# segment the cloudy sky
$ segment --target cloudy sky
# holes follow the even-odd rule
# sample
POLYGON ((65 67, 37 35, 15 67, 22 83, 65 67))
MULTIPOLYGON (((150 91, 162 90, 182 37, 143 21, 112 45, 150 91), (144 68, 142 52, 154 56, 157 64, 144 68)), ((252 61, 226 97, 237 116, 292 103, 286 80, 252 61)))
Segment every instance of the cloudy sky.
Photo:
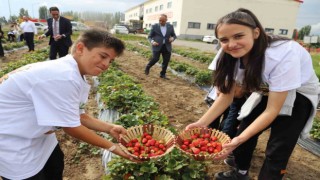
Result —
MULTIPOLYGON (((44 5, 48 7, 53 6, 59 7, 60 11, 88 11, 111 12, 121 12, 141 3, 145 2, 145 0, 44 0, 0 0, 0 17, 4 16, 8 19, 10 13, 10 9, 12 15, 18 15, 20 9, 24 8, 28 10, 30 16, 38 17, 38 8, 44 5), (10 3, 10 8, 8 7, 10 3)), ((320 33, 320 0, 304 0, 300 7, 296 26, 298 29, 304 26, 308 25, 312 25, 320 33)))

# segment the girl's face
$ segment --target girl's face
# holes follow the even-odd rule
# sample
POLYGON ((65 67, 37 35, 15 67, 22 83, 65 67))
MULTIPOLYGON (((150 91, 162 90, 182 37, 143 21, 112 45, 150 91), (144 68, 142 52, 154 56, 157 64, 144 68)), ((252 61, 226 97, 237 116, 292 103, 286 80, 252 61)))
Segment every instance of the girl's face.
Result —
POLYGON ((114 49, 112 48, 98 47, 92 48, 94 49, 89 50, 85 47, 83 43, 79 42, 76 46, 76 51, 74 56, 78 64, 78 65, 81 75, 88 75, 97 76, 108 69, 109 65, 110 65, 117 55, 114 49))
POLYGON ((258 28, 253 29, 249 27, 243 25, 235 24, 220 24, 217 30, 218 30, 217 34, 224 52, 229 54, 233 57, 235 58, 239 58, 244 57, 245 59, 251 50, 254 44, 254 40, 258 38, 259 36, 259 32, 260 32, 258 28))

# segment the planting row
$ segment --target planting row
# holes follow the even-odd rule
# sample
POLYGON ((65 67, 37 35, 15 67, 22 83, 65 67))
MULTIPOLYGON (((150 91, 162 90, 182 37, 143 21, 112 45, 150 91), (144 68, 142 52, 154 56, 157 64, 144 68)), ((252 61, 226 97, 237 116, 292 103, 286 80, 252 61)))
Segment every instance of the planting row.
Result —
MULTIPOLYGON (((159 111, 158 104, 154 101, 152 97, 146 95, 143 91, 141 86, 127 75, 120 71, 114 66, 100 76, 99 77, 99 84, 98 91, 101 95, 100 99, 103 102, 106 109, 113 109, 119 112, 120 116, 116 123, 128 128, 134 126, 146 124, 150 124, 157 125, 172 131, 173 133, 177 133, 169 124, 168 118, 159 111)), ((173 147, 172 151, 161 158, 153 161, 148 161, 137 164, 118 157, 113 158, 107 165, 109 173, 104 179, 124 179, 128 178, 135 179, 182 179, 182 177, 189 179, 203 179, 206 174, 204 163, 200 163, 184 154, 179 150, 173 147)))

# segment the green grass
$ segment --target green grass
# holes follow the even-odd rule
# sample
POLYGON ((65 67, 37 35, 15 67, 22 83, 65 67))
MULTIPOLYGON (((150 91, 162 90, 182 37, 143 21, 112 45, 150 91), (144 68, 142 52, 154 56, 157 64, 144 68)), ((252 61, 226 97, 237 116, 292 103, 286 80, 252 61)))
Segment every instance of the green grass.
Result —
POLYGON ((320 79, 320 54, 315 54, 311 55, 313 63, 313 66, 315 71, 318 78, 320 79))

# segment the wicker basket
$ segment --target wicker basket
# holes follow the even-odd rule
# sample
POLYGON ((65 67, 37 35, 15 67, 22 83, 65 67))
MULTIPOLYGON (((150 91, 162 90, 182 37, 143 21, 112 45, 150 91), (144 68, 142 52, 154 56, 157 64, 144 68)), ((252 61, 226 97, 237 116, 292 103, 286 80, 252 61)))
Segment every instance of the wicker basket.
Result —
POLYGON ((157 159, 169 153, 174 147, 175 142, 175 138, 174 134, 170 131, 162 127, 156 125, 149 124, 145 125, 134 126, 127 129, 127 135, 120 137, 120 146, 123 150, 124 152, 133 157, 137 159, 144 160, 157 159), (145 132, 149 133, 155 140, 164 140, 164 144, 166 148, 166 150, 164 154, 159 155, 151 157, 139 157, 129 152, 126 146, 127 143, 133 139, 137 138, 139 139, 145 132))
POLYGON ((218 138, 218 143, 219 141, 222 145, 231 141, 230 137, 224 133, 220 131, 215 129, 203 128, 195 128, 189 130, 180 132, 178 136, 176 138, 176 146, 184 153, 189 156, 194 158, 196 160, 203 161, 207 160, 211 160, 212 161, 215 156, 220 153, 205 154, 199 153, 201 154, 194 154, 186 151, 181 148, 181 144, 182 145, 184 140, 186 139, 190 139, 192 135, 197 134, 203 134, 207 133, 210 134, 210 137, 215 136, 218 138))

